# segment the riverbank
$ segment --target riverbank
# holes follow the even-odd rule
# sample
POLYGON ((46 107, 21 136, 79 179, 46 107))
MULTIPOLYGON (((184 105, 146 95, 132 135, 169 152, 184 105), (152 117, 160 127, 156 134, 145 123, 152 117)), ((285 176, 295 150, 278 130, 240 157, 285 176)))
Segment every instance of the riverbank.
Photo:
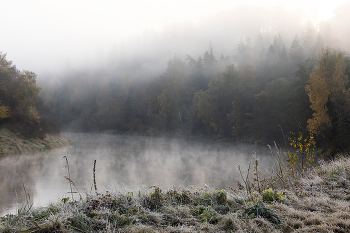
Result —
POLYGON ((17 215, 7 215, 0 218, 0 231, 7 232, 137 232, 347 232, 350 226, 350 158, 341 157, 331 162, 321 162, 319 166, 311 170, 307 177, 292 180, 287 188, 273 188, 258 192, 254 191, 248 195, 245 189, 237 190, 230 189, 224 190, 215 190, 209 187, 172 188, 168 190, 163 190, 158 187, 143 188, 132 192, 123 187, 101 193, 93 191, 84 192, 75 188, 72 180, 73 191, 78 191, 82 197, 74 201, 69 194, 58 203, 54 203, 46 207, 31 209, 29 199, 27 204, 18 209, 17 215))
POLYGON ((72 141, 68 139, 59 134, 46 134, 43 139, 25 139, 18 134, 13 133, 8 130, 4 128, 0 130, 0 153, 4 155, 19 154, 24 154, 28 153, 41 152, 47 150, 61 147, 69 145, 72 145, 72 141))

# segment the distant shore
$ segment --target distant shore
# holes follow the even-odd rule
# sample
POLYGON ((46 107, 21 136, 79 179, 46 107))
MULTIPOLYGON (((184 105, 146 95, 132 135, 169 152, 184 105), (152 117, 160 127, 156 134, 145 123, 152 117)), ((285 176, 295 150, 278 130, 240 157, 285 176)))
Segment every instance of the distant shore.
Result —
POLYGON ((0 154, 4 155, 19 154, 24 154, 37 152, 41 152, 47 150, 61 147, 73 144, 72 141, 66 138, 59 134, 46 134, 43 139, 35 138, 29 139, 25 139, 18 134, 11 132, 7 129, 4 128, 0 130, 0 154))

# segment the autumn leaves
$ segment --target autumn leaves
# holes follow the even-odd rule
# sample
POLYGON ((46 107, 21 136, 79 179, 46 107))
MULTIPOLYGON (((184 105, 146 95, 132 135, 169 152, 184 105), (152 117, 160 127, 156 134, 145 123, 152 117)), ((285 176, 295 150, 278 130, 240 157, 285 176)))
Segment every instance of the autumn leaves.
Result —
POLYGON ((334 124, 341 119, 337 119, 341 115, 345 114, 346 109, 349 105, 349 89, 345 89, 348 83, 348 78, 345 74, 346 63, 344 61, 342 52, 333 50, 326 48, 321 52, 317 67, 311 73, 309 82, 305 88, 308 94, 311 103, 311 107, 314 112, 313 117, 307 121, 309 131, 318 135, 324 135, 332 128, 332 120, 334 124))

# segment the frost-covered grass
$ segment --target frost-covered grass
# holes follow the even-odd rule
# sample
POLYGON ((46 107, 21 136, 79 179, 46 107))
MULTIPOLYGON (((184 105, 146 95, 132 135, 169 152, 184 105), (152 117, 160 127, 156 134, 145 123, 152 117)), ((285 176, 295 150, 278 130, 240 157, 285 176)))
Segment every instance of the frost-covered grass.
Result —
POLYGON ((47 207, 31 209, 27 206, 19 209, 18 214, 3 216, 0 220, 0 231, 5 232, 348 232, 350 228, 350 159, 342 157, 330 162, 322 162, 305 177, 292 181, 292 185, 286 190, 269 188, 259 192, 253 191, 249 196, 245 190, 218 190, 205 186, 200 188, 194 187, 162 190, 158 187, 145 188, 134 191, 118 188, 113 191, 101 193, 84 193, 79 201, 66 198, 47 207))

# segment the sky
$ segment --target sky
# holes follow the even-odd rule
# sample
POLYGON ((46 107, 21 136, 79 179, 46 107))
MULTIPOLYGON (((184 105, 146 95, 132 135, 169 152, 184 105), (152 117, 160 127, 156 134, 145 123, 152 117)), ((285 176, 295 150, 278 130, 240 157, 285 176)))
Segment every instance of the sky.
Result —
MULTIPOLYGON (((182 24, 198 24, 207 18, 236 7, 242 5, 243 1, 221 0, 214 1, 202 0, 179 0, 175 1, 153 0, 142 1, 138 0, 119 1, 105 0, 94 1, 84 0, 1 0, 0 17, 0 28, 1 32, 0 45, 0 51, 7 54, 7 58, 13 61, 20 70, 30 70, 36 72, 44 70, 56 69, 68 61, 78 64, 78 59, 82 62, 97 53, 104 53, 114 46, 118 46, 124 41, 141 36, 147 30, 160 33, 175 23, 182 24)), ((298 0, 290 1, 266 0, 262 1, 250 0, 243 4, 260 5, 268 8, 279 7, 284 7, 291 12, 302 12, 306 21, 311 20, 315 23, 332 18, 334 9, 350 1, 338 0, 327 1, 309 0, 298 0)))

